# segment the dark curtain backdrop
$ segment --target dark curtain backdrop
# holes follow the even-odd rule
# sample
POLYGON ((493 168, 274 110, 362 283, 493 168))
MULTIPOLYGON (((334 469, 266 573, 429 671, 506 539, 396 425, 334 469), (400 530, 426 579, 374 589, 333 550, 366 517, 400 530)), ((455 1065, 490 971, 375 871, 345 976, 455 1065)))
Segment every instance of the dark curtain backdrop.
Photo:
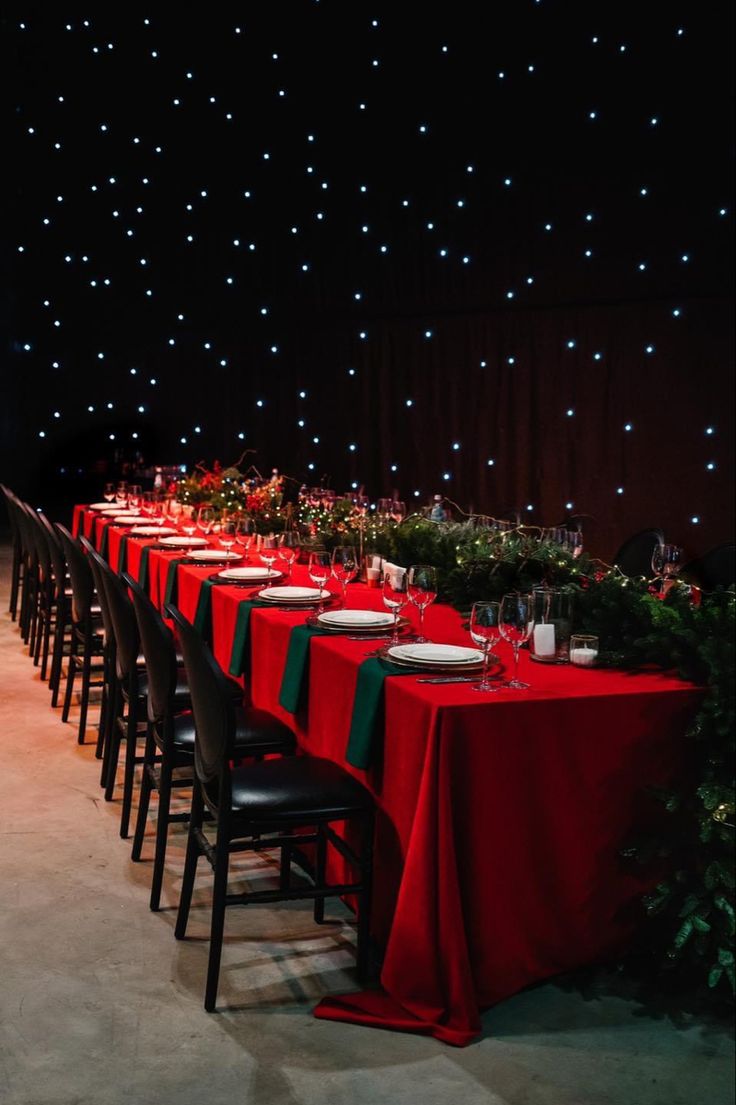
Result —
POLYGON ((555 525, 568 513, 585 514, 587 545, 605 558, 635 530, 656 524, 693 555, 733 536, 732 155, 730 5, 515 4, 510 11, 466 5, 428 14, 422 5, 311 3, 294 0, 239 14, 185 10, 173 26, 158 15, 102 11, 91 16, 18 11, 3 24, 6 67, 14 78, 8 166, 15 193, 8 237, 7 347, 0 413, 2 479, 57 512, 99 491, 128 464, 232 462, 243 453, 265 473, 274 465, 300 482, 326 481, 339 492, 355 484, 422 505, 439 492, 465 508, 555 525))

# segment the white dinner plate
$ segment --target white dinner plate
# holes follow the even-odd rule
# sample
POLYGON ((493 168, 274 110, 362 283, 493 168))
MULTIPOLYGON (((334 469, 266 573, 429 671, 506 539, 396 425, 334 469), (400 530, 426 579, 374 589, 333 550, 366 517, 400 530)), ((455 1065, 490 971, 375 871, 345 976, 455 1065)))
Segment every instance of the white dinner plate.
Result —
POLYGON ((147 520, 145 516, 129 513, 120 513, 112 516, 113 523, 117 524, 132 525, 145 524, 147 520))
POLYGON ((191 558, 192 560, 204 562, 224 562, 237 561, 242 559, 242 554, 234 553, 235 552, 218 549, 206 549, 199 552, 193 552, 191 558))
POLYGON ((327 612, 319 615, 318 622, 329 628, 350 628, 359 629, 376 628, 393 625, 394 621, 393 615, 381 612, 368 610, 340 610, 332 612, 327 612))
POLYGON ((175 535, 177 531, 170 527, 166 527, 139 525, 131 529, 131 536, 147 537, 175 535))
POLYGON ((192 536, 192 537, 178 535, 163 538, 159 544, 171 548, 200 548, 205 547, 209 544, 206 539, 192 536))
POLYGON ((113 511, 117 512, 118 508, 108 502, 104 502, 100 503, 94 503, 89 505, 87 509, 103 512, 109 511, 113 511))
POLYGON ((258 592, 258 598, 276 605, 280 603, 305 605, 309 605, 331 597, 331 591, 313 588, 290 586, 276 586, 258 592))
POLYGON ((388 649, 388 654, 392 659, 396 659, 405 663, 448 666, 458 664, 474 664, 483 661, 483 654, 480 650, 463 647, 430 643, 396 645, 388 649))
POLYGON ((243 567, 228 568, 217 574, 218 578, 230 580, 233 582, 245 582, 255 584, 282 577, 282 573, 272 569, 268 571, 264 568, 243 566, 243 567))

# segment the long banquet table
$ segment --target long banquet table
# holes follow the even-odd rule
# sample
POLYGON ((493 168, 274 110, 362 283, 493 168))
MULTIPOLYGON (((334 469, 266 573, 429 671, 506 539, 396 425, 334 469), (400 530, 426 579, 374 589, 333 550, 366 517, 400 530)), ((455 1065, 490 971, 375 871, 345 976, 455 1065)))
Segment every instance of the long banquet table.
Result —
MULTIPOLYGON (((282 709, 278 696, 292 627, 304 621, 304 612, 252 608, 244 689, 255 705, 269 710, 291 725, 303 753, 325 756, 346 767, 369 787, 378 805, 372 935, 385 951, 379 989, 324 999, 315 1009, 316 1016, 427 1034, 461 1047, 479 1034, 481 1010, 544 978, 616 956, 626 948, 640 919, 639 899, 652 880, 620 863, 619 849, 634 824, 653 813, 643 791, 648 784, 666 784, 683 767, 683 733, 700 700, 700 690, 662 672, 641 674, 536 664, 523 652, 519 672, 532 688, 480 696, 468 685, 426 685, 409 676, 386 679, 382 750, 367 771, 350 765, 345 759, 357 676, 370 644, 340 636, 315 636, 310 640, 306 703, 296 716, 282 709)), ((111 565, 121 567, 121 548, 131 574, 139 578, 145 541, 77 506, 73 526, 104 546, 111 565)), ((230 670, 239 608, 246 591, 219 584, 211 588, 211 643, 223 670, 230 670)), ((183 563, 176 568, 177 604, 191 620, 198 608, 202 585, 218 569, 183 563)), ((437 604, 426 612, 426 631, 433 640, 468 645, 469 637, 456 610, 437 604)), ((185 555, 152 549, 146 554, 149 594, 161 605, 171 560, 185 555)), ((381 592, 356 582, 348 588, 348 606, 382 609, 381 592)), ((295 566, 294 583, 308 582, 303 568, 295 566)))

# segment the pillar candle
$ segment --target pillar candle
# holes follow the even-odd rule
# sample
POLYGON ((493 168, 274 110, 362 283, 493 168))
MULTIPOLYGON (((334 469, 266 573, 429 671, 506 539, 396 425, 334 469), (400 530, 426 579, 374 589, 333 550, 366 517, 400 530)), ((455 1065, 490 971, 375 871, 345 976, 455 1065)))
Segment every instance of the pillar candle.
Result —
POLYGON ((535 626, 533 633, 533 650, 535 656, 542 657, 549 657, 555 655, 555 627, 551 624, 540 624, 535 626))

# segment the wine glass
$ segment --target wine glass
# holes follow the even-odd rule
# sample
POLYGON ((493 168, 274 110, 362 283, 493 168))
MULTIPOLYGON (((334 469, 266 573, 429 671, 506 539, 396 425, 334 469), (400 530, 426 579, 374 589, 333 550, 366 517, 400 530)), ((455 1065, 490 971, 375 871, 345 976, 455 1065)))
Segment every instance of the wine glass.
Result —
POLYGON ((380 522, 385 523, 391 519, 392 509, 392 500, 389 498, 379 498, 377 501, 377 517, 380 522))
POLYGON ((183 512, 183 505, 174 498, 169 500, 168 509, 168 515, 169 519, 174 526, 178 526, 181 517, 183 512))
POLYGON ((191 537, 195 534, 196 528, 196 523, 195 508, 189 504, 182 507, 182 516, 181 529, 186 536, 191 537))
POLYGON ((515 593, 504 595, 501 602, 500 611, 500 632, 503 639, 512 645, 514 660, 514 677, 503 685, 515 689, 526 689, 531 685, 518 679, 518 667, 519 651, 521 644, 528 640, 534 627, 534 614, 532 596, 515 593))
POLYGON ((262 562, 266 565, 268 572, 268 580, 267 587, 271 588, 272 584, 271 572, 273 565, 278 556, 278 551, 277 540, 275 536, 264 536, 261 544, 259 548, 259 555, 262 562))
POLYGON ((676 545, 663 543, 658 543, 653 550, 652 559, 652 569, 660 580, 660 594, 665 594, 679 571, 682 554, 682 549, 676 545))
POLYGON ((353 546, 336 546, 332 554, 332 574, 342 585, 342 609, 346 609, 347 584, 357 576, 358 562, 356 550, 353 546))
POLYGON ((140 509, 142 498, 142 489, 140 485, 131 485, 128 495, 128 507, 135 513, 140 509))
POLYGON ((437 595, 437 571, 432 565, 413 565, 408 570, 408 590, 410 601, 419 609, 419 633, 416 639, 418 643, 424 643, 429 640, 424 635, 424 611, 435 599, 437 595))
POLYGON ((400 614, 409 601, 408 584, 408 573, 403 570, 385 573, 382 588, 383 603, 394 616, 393 634, 388 646, 393 646, 400 644, 399 629, 399 622, 400 614))
POLYGON ((311 551, 309 557, 308 572, 310 580, 317 585, 320 591, 320 612, 324 607, 322 596, 326 586, 326 584, 332 573, 332 561, 330 553, 323 547, 311 551))
POLYGON ((480 684, 471 688, 475 691, 486 692, 494 692, 500 689, 489 681, 488 674, 490 661, 498 659, 492 654, 492 648, 500 639, 500 606, 498 602, 486 601, 479 601, 474 603, 472 608, 469 628, 472 641, 482 649, 484 657, 484 662, 482 678, 480 684))
POLYGON ((115 493, 115 502, 123 509, 127 503, 127 482, 123 480, 118 482, 115 493))
POLYGON ((219 544, 229 553, 236 541, 237 537, 237 518, 233 516, 224 516, 221 522, 219 536, 219 544))
POLYGON ((215 520, 215 510, 210 507, 200 507, 197 513, 196 524, 198 531, 204 536, 211 533, 215 520))
POLYGON ((402 522, 406 516, 406 506, 405 502, 397 500, 393 500, 391 504, 390 513, 391 519, 398 524, 402 522))
POLYGON ((278 543, 279 553, 280 559, 284 561, 287 566, 287 583, 291 581, 293 565, 299 556, 300 542, 299 534, 293 531, 286 531, 280 535, 278 543))
POLYGON ((103 497, 106 502, 111 503, 115 501, 115 487, 114 483, 108 482, 105 486, 103 494, 103 497))
POLYGON ((237 544, 243 548, 246 562, 249 560, 249 552, 255 533, 255 527, 251 518, 244 516, 239 516, 235 521, 235 539, 237 544))

